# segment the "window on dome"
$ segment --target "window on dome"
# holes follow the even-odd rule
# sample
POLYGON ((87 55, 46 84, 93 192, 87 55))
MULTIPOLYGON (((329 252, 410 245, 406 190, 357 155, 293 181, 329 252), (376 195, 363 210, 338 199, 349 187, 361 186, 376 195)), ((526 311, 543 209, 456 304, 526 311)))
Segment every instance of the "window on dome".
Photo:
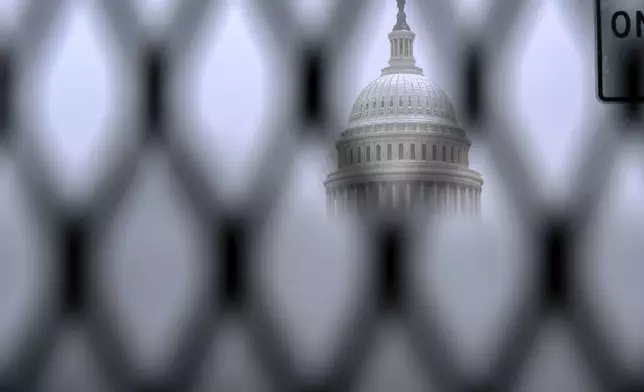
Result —
POLYGON ((411 144, 410 149, 410 159, 414 160, 416 159, 415 152, 415 144, 411 144))
POLYGON ((380 104, 381 109, 384 108, 385 104, 384 100, 384 96, 381 100, 381 106, 380 104))
POLYGON ((403 101, 402 97, 399 97, 399 107, 401 107, 402 109, 403 105, 403 101))
POLYGON ((369 107, 369 102, 367 102, 365 108, 366 111, 368 111, 369 107))
POLYGON ((361 163, 361 147, 358 147, 357 150, 357 163, 361 163))
POLYGON ((387 146, 387 158, 388 160, 392 160, 392 146, 393 145, 389 144, 387 146))
POLYGON ((458 148, 457 153, 457 163, 461 164, 461 150, 462 149, 458 148))
POLYGON ((352 159, 354 158, 353 155, 353 148, 349 148, 349 163, 350 165, 353 164, 354 160, 352 159))
POLYGON ((433 160, 437 160, 437 147, 438 146, 434 145, 432 147, 432 158, 433 160))
POLYGON ((418 99, 418 108, 422 108, 423 104, 423 102, 419 97, 418 99))
POLYGON ((374 97, 372 104, 372 113, 375 114, 377 105, 376 103, 376 99, 374 97))
POLYGON ((452 147, 451 146, 450 159, 453 163, 454 161, 454 148, 452 147))
POLYGON ((422 146, 422 160, 427 160, 427 146, 428 145, 424 144, 422 146))
POLYGON ((367 146, 366 149, 366 162, 369 162, 371 159, 371 150, 370 146, 367 146))
POLYGON ((376 147, 376 160, 379 161, 381 160, 381 147, 382 146, 378 145, 376 147))
POLYGON ((401 143, 399 144, 398 153, 398 159, 401 160, 404 158, 404 153, 403 144, 401 143))
POLYGON ((389 107, 392 108, 394 107, 393 98, 390 98, 390 100, 389 107))
POLYGON ((447 157, 446 148, 445 146, 442 146, 442 160, 446 162, 447 161, 447 157))
POLYGON ((409 108, 413 108, 412 99, 411 97, 408 97, 408 104, 409 108))

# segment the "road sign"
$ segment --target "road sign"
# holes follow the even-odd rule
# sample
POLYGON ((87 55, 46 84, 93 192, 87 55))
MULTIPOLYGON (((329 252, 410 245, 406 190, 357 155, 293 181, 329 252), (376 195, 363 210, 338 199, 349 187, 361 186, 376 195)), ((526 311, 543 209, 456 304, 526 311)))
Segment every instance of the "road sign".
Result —
MULTIPOLYGON (((596 14, 595 18, 597 61, 597 95, 600 100, 606 102, 623 102, 629 100, 629 94, 627 88, 622 81, 626 59, 626 50, 633 47, 644 50, 644 0, 595 0, 595 8, 596 14)), ((643 92, 637 99, 644 101, 644 77, 640 77, 641 84, 639 91, 643 92)))

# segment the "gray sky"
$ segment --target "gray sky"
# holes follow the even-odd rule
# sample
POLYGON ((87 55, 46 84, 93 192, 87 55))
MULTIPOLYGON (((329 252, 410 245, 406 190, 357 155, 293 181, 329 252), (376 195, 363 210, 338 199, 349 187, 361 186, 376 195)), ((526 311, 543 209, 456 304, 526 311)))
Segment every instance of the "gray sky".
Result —
MULTIPOLYGON (((332 223, 325 220, 325 194, 322 182, 333 168, 323 146, 302 145, 280 204, 261 249, 259 266, 279 305, 285 323, 306 367, 319 366, 332 348, 333 333, 350 305, 351 291, 365 271, 354 262, 361 253, 351 222, 332 223)), ((540 1, 523 20, 503 62, 503 83, 496 86, 521 139, 523 149, 544 198, 555 201, 568 191, 580 154, 589 138, 588 120, 605 109, 595 99, 593 38, 580 36, 556 1, 540 1)), ((231 199, 253 179, 255 159, 273 133, 267 123, 277 96, 283 93, 279 57, 252 5, 243 1, 226 1, 222 15, 210 18, 197 47, 199 53, 188 77, 187 96, 198 153, 215 174, 231 199)), ((110 283, 144 363, 167 347, 167 334, 200 281, 198 269, 194 268, 196 234, 186 231, 190 226, 176 193, 159 175, 160 160, 149 160, 129 199, 125 200, 114 238, 116 251, 107 257, 115 262, 106 266, 113 279, 110 283)), ((60 183, 69 192, 78 192, 94 174, 98 148, 114 130, 110 123, 119 113, 119 64, 113 59, 109 33, 93 6, 94 0, 76 1, 53 31, 50 61, 36 76, 41 89, 34 91, 35 119, 40 125, 39 136, 52 155, 51 163, 60 183)), ((484 141, 474 138, 471 166, 485 178, 482 202, 484 222, 467 232, 447 225, 437 234, 448 239, 424 254, 434 254, 436 264, 421 263, 422 275, 441 299, 446 319, 476 363, 485 363, 486 343, 502 325, 498 323, 521 284, 523 246, 506 189, 484 141), (471 244, 464 251, 459 237, 471 244)), ((641 146, 625 147, 611 179, 613 191, 602 206, 601 226, 622 229, 621 235, 599 230, 590 242, 596 249, 591 288, 609 287, 605 299, 621 348, 631 355, 644 336, 633 323, 644 320, 641 286, 634 277, 644 272, 637 256, 643 251, 634 235, 642 225, 641 146)), ((42 286, 43 275, 37 274, 38 254, 29 241, 38 226, 15 186, 10 163, 3 153, 0 166, 0 215, 9 217, 0 226, 0 284, 0 309, 6 317, 0 317, 0 351, 9 346, 34 295, 32 288, 42 286)), ((347 73, 337 92, 336 109, 344 120, 362 87, 375 78, 388 61, 389 49, 386 36, 395 22, 396 9, 394 0, 377 0, 354 37, 348 38, 354 54, 345 60, 347 73)), ((440 55, 432 46, 432 39, 417 12, 417 0, 407 0, 408 23, 417 34, 415 52, 420 67, 451 96, 456 95, 440 55)), ((322 29, 331 1, 292 1, 308 29, 322 29)), ((172 1, 137 1, 146 21, 152 26, 166 21, 172 1)), ((485 20, 487 0, 463 0, 459 2, 462 23, 477 24, 485 20)), ((20 0, 0 0, 0 19, 14 24, 20 0)), ((560 383, 572 382, 557 366, 546 369, 559 375, 560 383)), ((585 390, 578 386, 557 383, 557 390, 585 390)), ((118 143, 107 147, 117 152, 118 143)))

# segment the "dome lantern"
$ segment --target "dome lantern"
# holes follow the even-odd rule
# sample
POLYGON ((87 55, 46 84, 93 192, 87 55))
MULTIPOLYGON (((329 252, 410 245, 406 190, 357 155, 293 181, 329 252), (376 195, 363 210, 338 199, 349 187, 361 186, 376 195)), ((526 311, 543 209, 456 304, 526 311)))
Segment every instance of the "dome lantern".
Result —
POLYGON ((389 66, 382 70, 382 75, 398 73, 416 74, 423 75, 422 69, 416 66, 416 62, 414 56, 414 50, 413 46, 416 35, 411 30, 406 21, 406 15, 404 11, 405 0, 397 0, 398 9, 397 22, 392 31, 388 35, 390 42, 390 53, 389 66))

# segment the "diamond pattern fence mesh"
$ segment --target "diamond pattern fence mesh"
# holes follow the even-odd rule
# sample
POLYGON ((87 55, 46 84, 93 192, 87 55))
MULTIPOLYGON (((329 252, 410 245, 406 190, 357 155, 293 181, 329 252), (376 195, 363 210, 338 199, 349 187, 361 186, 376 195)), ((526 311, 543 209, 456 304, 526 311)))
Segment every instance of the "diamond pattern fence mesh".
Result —
MULTIPOLYGON (((68 203, 59 195, 28 127, 29 105, 20 95, 34 68, 51 49, 47 39, 54 18, 70 4, 66 0, 24 1, 24 17, 0 42, 0 135, 5 153, 20 150, 15 161, 31 207, 48 230, 53 251, 52 279, 58 279, 57 292, 23 328, 20 344, 0 373, 0 391, 34 391, 63 329, 78 323, 86 332, 91 351, 110 388, 121 391, 187 391, 195 387, 212 339, 227 319, 243 320, 248 329, 253 354, 274 390, 284 391, 352 391, 371 353, 379 323, 392 315, 401 321, 418 365, 440 391, 512 391, 535 345, 535 338, 541 325, 553 316, 565 318, 577 350, 601 391, 644 391, 644 373, 625 370, 598 321, 599 315, 580 290, 576 272, 583 261, 574 246, 587 227, 616 151, 617 135, 639 128, 639 105, 614 106, 609 117, 588 122, 598 131, 586 153, 573 200, 566 209, 554 210, 543 207, 507 119, 495 104, 498 100, 491 86, 493 57, 507 50, 508 33, 529 1, 499 0, 492 2, 491 17, 477 30, 459 25, 452 2, 445 0, 419 1, 419 16, 439 38, 434 41, 460 89, 456 105, 466 117, 466 129, 487 141, 522 220, 529 222, 539 250, 534 267, 535 277, 515 313, 509 314, 506 328, 484 374, 472 374, 461 367, 442 332, 439 315, 412 305, 416 293, 409 280, 409 242, 414 239, 415 221, 409 216, 366 216, 359 227, 370 240, 372 278, 361 293, 360 307, 350 319, 327 371, 316 376, 305 376, 270 312, 271 307, 253 289, 248 273, 258 265, 252 250, 284 188, 284 175, 293 163, 292 154, 299 142, 312 138, 330 144, 340 127, 329 101, 333 95, 329 69, 345 45, 358 17, 369 3, 364 0, 338 2, 324 34, 316 37, 299 33, 302 28, 286 0, 253 1, 269 28, 272 39, 284 44, 277 47, 297 71, 294 84, 297 107, 273 107, 285 119, 269 143, 274 147, 261 163, 244 201, 234 208, 227 205, 177 135, 190 126, 181 119, 173 94, 180 62, 193 48, 191 41, 203 26, 206 15, 220 11, 218 0, 194 0, 179 2, 170 24, 162 34, 152 34, 139 19, 130 0, 96 1, 123 57, 135 96, 124 110, 137 146, 122 154, 107 173, 98 179, 91 196, 83 203, 68 203), (179 336, 168 368, 154 377, 144 377, 135 370, 113 314, 92 283, 90 269, 123 198, 127 194, 141 156, 149 149, 159 149, 168 158, 173 176, 187 196, 200 230, 209 240, 201 262, 212 283, 201 298, 207 305, 190 316, 179 336)), ((576 15, 587 15, 584 2, 571 0, 557 5, 576 15)), ((624 73, 627 83, 641 71, 636 59, 624 73)), ((592 23, 579 19, 579 27, 589 29, 592 23)))

